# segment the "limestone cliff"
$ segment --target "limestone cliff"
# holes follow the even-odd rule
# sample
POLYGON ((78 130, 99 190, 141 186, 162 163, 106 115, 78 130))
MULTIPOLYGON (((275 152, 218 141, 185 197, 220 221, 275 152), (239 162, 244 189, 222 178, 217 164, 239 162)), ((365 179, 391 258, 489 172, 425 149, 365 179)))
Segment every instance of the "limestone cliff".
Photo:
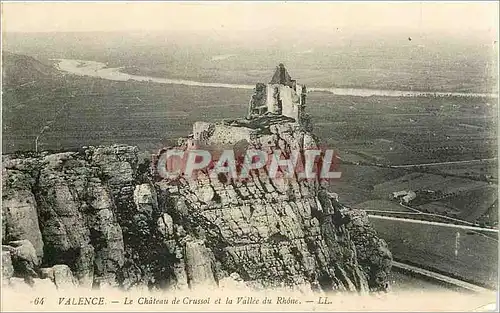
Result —
MULTIPOLYGON (((344 207, 318 183, 298 180, 274 181, 262 173, 254 173, 245 181, 214 179, 207 175, 196 180, 165 180, 155 174, 155 163, 148 159, 141 159, 135 147, 114 145, 105 147, 85 147, 76 152, 8 155, 3 157, 2 256, 4 284, 27 283, 32 285, 49 282, 59 288, 76 285, 94 288, 107 285, 128 289, 137 286, 152 288, 195 288, 201 285, 220 286, 230 280, 243 281, 248 288, 291 287, 329 291, 377 291, 386 289, 392 257, 386 246, 371 227, 364 212, 344 207)), ((263 149, 278 147, 284 150, 299 149, 318 144, 314 136, 295 122, 286 119, 264 116, 257 121, 236 121, 217 124, 196 123, 193 130, 194 137, 207 144, 237 145, 243 138, 249 145, 263 149)))

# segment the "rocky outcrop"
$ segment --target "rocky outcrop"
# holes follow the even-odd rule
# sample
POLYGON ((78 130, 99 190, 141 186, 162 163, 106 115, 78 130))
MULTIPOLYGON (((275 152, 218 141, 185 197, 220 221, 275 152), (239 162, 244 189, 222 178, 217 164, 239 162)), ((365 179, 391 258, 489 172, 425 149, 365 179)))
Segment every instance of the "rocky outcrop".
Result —
MULTIPOLYGON (((344 207, 316 181, 302 181, 295 179, 271 178, 263 168, 243 181, 221 178, 202 173, 194 180, 179 180, 172 184, 158 184, 162 192, 177 200, 170 213, 191 235, 203 241, 213 251, 215 280, 222 281, 232 273, 238 273, 246 282, 264 287, 296 286, 303 285, 310 289, 356 291, 385 290, 391 260, 391 256, 383 241, 378 238, 366 219, 358 218, 362 213, 344 207)), ((200 131, 200 124, 195 125, 193 133, 197 145, 226 146, 236 145, 244 139, 252 147, 270 151, 277 148, 286 151, 301 150, 318 146, 314 137, 298 125, 280 117, 275 118, 271 116, 265 121, 258 123, 259 127, 247 132, 249 136, 242 138, 242 133, 234 130, 241 127, 252 128, 249 124, 243 125, 238 121, 212 126, 203 124, 205 131, 200 131)), ((211 258, 207 256, 203 268, 207 268, 211 258)))
MULTIPOLYGON (((33 192, 33 188, 35 184, 36 171, 36 167, 32 166, 33 160, 15 160, 11 162, 17 163, 15 169, 7 171, 3 169, 3 173, 2 226, 2 238, 6 241, 24 239, 29 240, 36 250, 37 257, 41 260, 43 256, 43 244, 42 235, 40 230, 36 202, 33 192)), ((8 166, 9 160, 5 161, 8 166)))
MULTIPOLYGON (((157 175, 156 164, 141 160, 135 147, 114 145, 106 147, 85 147, 77 151, 52 154, 30 154, 3 156, 3 244, 7 246, 13 241, 29 242, 33 264, 37 277, 34 284, 50 281, 57 288, 68 288, 74 285, 89 287, 114 286, 127 289, 139 286, 182 289, 200 286, 239 286, 243 288, 298 287, 313 290, 330 290, 364 292, 386 290, 392 255, 385 244, 375 233, 363 212, 344 207, 316 181, 302 181, 294 179, 270 179, 265 170, 253 172, 243 181, 201 174, 196 180, 166 180, 157 175)), ((318 144, 314 136, 298 124, 283 118, 262 117, 260 121, 237 121, 219 124, 196 124, 194 131, 205 144, 237 146, 244 140, 247 146, 267 150, 278 147, 284 151, 314 147, 318 144), (246 131, 234 131, 240 127, 246 131)), ((10 247, 2 252, 4 278, 8 280, 23 275, 16 272, 10 247)), ((185 149, 191 140, 184 140, 180 148, 185 149)))

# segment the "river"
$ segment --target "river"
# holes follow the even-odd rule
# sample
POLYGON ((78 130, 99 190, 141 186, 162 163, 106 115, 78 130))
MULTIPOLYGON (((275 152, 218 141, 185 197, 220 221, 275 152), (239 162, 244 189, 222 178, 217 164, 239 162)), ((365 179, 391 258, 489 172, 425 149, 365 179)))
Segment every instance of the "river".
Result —
MULTIPOLYGON (((126 81, 130 80, 137 81, 148 81, 163 84, 171 84, 191 86, 206 87, 241 89, 253 89, 255 85, 201 82, 189 80, 163 78, 146 76, 135 75, 122 72, 120 68, 110 68, 104 63, 95 61, 68 59, 57 59, 58 62, 57 67, 61 71, 77 75, 97 77, 110 80, 119 81, 126 81)), ((335 88, 309 87, 307 91, 327 92, 338 95, 367 97, 372 96, 397 97, 410 97, 427 96, 446 97, 450 96, 461 97, 483 97, 498 98, 498 94, 451 92, 413 91, 386 90, 376 89, 350 88, 335 88)))

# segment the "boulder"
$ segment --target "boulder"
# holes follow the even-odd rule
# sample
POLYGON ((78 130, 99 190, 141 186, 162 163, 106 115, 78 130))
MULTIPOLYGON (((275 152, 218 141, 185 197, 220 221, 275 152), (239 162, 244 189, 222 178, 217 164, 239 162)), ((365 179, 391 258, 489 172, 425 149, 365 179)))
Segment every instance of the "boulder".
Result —
POLYGON ((65 290, 74 288, 78 286, 78 283, 73 274, 70 268, 67 265, 61 264, 59 265, 54 265, 53 267, 40 269, 41 277, 43 279, 49 279, 53 282, 57 289, 61 290, 65 290))
POLYGON ((4 250, 2 246, 2 284, 8 283, 10 279, 13 275, 14 274, 14 270, 11 257, 11 254, 9 250, 4 250))
POLYGON ((150 184, 142 184, 136 186, 134 190, 134 202, 136 205, 138 213, 139 212, 146 215, 146 216, 151 217, 154 211, 156 211, 158 207, 156 192, 155 191, 150 184))
POLYGON ((211 286, 216 286, 217 284, 215 281, 213 265, 213 256, 210 250, 206 248, 205 243, 201 240, 193 240, 185 242, 185 250, 184 252, 186 265, 186 269, 189 285, 191 288, 211 286))
POLYGON ((10 241, 8 246, 6 246, 10 252, 12 256, 13 262, 15 264, 19 262, 24 262, 30 266, 32 270, 33 269, 37 268, 40 263, 37 256, 35 248, 29 240, 22 240, 10 241))

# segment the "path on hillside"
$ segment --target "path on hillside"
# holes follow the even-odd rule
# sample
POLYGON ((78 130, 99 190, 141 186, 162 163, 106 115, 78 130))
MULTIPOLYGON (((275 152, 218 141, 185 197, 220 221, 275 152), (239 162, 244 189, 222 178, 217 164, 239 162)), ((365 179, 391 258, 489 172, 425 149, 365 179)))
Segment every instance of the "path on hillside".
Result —
POLYGON ((368 217, 375 219, 382 219, 389 220, 406 222, 411 223, 431 225, 443 227, 449 227, 459 229, 490 233, 498 235, 498 230, 496 229, 478 227, 474 226, 462 225, 451 224, 436 222, 420 220, 416 219, 400 218, 386 216, 378 215, 370 215, 369 213, 368 217))
POLYGON ((396 168, 409 168, 421 166, 429 166, 440 165, 457 164, 478 163, 485 161, 490 161, 497 160, 497 158, 488 158, 486 159, 478 159, 459 161, 450 161, 444 162, 426 163, 416 164, 396 165, 392 165, 389 167, 396 168))

